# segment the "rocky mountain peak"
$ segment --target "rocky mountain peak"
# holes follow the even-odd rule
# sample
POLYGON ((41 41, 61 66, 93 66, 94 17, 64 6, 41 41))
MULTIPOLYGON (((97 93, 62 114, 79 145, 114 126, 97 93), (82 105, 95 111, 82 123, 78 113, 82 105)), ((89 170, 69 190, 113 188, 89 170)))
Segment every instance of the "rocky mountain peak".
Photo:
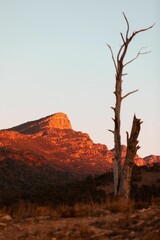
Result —
POLYGON ((8 129, 9 130, 17 131, 24 134, 31 134, 38 133, 38 132, 50 130, 55 129, 72 129, 70 121, 65 113, 59 112, 54 114, 53 114, 43 118, 33 121, 27 122, 23 124, 16 126, 12 128, 8 129))
POLYGON ((42 122, 48 123, 47 124, 49 128, 67 129, 71 129, 72 128, 71 125, 70 120, 69 120, 67 115, 65 113, 59 112, 57 113, 56 113, 43 119, 42 122))
MULTIPOLYGON (((107 146, 102 144, 95 144, 90 138, 88 134, 78 131, 74 131, 71 126, 71 124, 66 114, 59 112, 34 121, 27 122, 9 129, 3 130, 0 131, 0 162, 5 159, 24 160, 29 164, 34 164, 38 166, 49 164, 56 169, 69 172, 74 176, 78 176, 82 177, 91 174, 101 174, 109 170, 111 170, 114 156, 114 149, 108 150, 107 146)), ((135 164, 139 166, 150 165, 160 162, 160 156, 149 156, 144 159, 136 155, 134 161, 135 164)), ((122 145, 121 148, 122 165, 124 163, 126 154, 126 146, 122 145)))

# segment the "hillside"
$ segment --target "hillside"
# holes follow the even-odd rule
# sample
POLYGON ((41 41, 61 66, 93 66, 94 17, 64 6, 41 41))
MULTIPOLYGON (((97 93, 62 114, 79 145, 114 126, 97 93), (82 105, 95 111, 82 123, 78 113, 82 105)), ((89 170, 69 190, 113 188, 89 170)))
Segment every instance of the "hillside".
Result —
MULTIPOLYGON (((105 144, 95 144, 90 138, 88 134, 73 130, 71 126, 71 123, 66 114, 62 113, 57 113, 37 120, 28 122, 9 129, 1 130, 0 133, 0 160, 12 159, 25 161, 28 165, 41 166, 49 165, 57 171, 65 171, 76 177, 84 177, 88 175, 101 174, 111 170, 112 166, 112 161, 114 154, 114 150, 109 150, 105 144)), ((143 159, 136 155, 135 162, 136 165, 140 166, 148 164, 149 165, 154 163, 154 161, 159 162, 160 158, 159 156, 153 156, 143 159)), ((126 147, 122 145, 122 157, 124 160, 126 152, 126 147)))
MULTIPOLYGON (((71 123, 66 114, 62 113, 57 113, 37 120, 28 122, 12 128, 0 131, 0 174, 1 178, 0 187, 0 204, 6 203, 9 204, 20 199, 29 199, 32 201, 50 201, 54 199, 57 204, 60 198, 62 202, 68 203, 73 198, 73 203, 77 201, 81 201, 82 197, 86 201, 91 198, 97 201, 104 199, 107 193, 112 192, 113 187, 111 186, 113 182, 112 172, 112 160, 114 156, 114 149, 110 150, 103 144, 95 144, 90 138, 88 134, 73 130, 71 126, 71 123), (107 174, 105 180, 103 178, 105 189, 98 186, 96 182, 100 181, 93 178, 86 182, 85 178, 90 175, 95 176, 102 175, 107 174)), ((140 188, 147 182, 150 188, 152 184, 156 184, 159 180, 159 176, 152 166, 160 163, 160 157, 152 155, 143 159, 136 155, 135 160, 135 166, 145 167, 138 175, 138 179, 142 178, 142 184, 138 183, 140 188), (150 175, 148 169, 153 169, 150 175)), ((122 145, 122 163, 124 160, 126 152, 126 147, 122 145)), ((139 194, 134 186, 138 185, 133 185, 135 192, 139 194)), ((159 186, 155 185, 157 190, 159 186)))
MULTIPOLYGON (((143 239, 144 235, 150 238, 153 233, 156 239, 159 240, 159 208, 147 208, 155 201, 159 201, 160 193, 160 162, 159 156, 152 155, 143 159, 136 155, 132 174, 131 191, 131 198, 134 203, 134 208, 131 203, 131 208, 126 210, 126 205, 117 205, 116 201, 113 197, 113 184, 112 161, 114 154, 114 149, 110 150, 104 144, 95 144, 90 138, 88 134, 73 130, 70 122, 66 114, 59 113, 34 121, 28 122, 12 128, 0 131, 0 175, 1 179, 0 184, 0 239, 38 239, 42 240, 47 239, 55 240, 62 239, 113 239, 143 239)), ((124 160, 126 152, 126 147, 122 145, 122 163, 124 160)))
POLYGON ((58 113, 35 121, 25 123, 16 127, 9 129, 0 131, 0 159, 3 160, 9 158, 20 160, 25 160, 28 164, 32 165, 41 166, 46 164, 53 165, 51 166, 58 170, 68 171, 74 175, 83 177, 89 174, 98 174, 103 173, 110 169, 111 169, 112 157, 113 155, 108 149, 105 145, 93 143, 88 134, 79 131, 75 131, 71 128, 71 124, 65 113, 58 113))

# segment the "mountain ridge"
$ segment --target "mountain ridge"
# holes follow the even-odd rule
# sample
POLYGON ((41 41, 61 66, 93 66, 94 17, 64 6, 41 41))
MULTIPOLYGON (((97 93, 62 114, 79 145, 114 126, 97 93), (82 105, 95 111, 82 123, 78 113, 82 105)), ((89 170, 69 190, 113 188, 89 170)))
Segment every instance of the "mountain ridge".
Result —
POLYGON ((53 114, 52 114, 45 117, 41 118, 37 120, 29 121, 25 123, 21 124, 11 128, 5 130, 10 130, 17 131, 24 134, 32 134, 36 133, 40 131, 48 130, 53 128, 64 129, 72 129, 70 121, 65 113, 60 112, 53 114))
MULTIPOLYGON (((109 150, 107 146, 103 144, 95 144, 91 139, 88 134, 73 130, 70 121, 65 113, 60 112, 32 121, 30 121, 8 129, 0 130, 0 160, 3 160, 7 158, 22 160, 24 159, 29 164, 40 165, 49 164, 55 167, 55 169, 60 169, 64 171, 69 171, 71 174, 79 176, 85 176, 91 174, 101 174, 112 169, 112 165, 114 154, 114 149, 109 150)), ((135 164, 139 166, 148 165, 152 165, 156 162, 160 162, 160 156, 151 157, 152 161, 149 157, 143 159, 136 154, 135 160, 135 164)), ((124 162, 126 151, 126 146, 122 146, 122 162, 124 162)))

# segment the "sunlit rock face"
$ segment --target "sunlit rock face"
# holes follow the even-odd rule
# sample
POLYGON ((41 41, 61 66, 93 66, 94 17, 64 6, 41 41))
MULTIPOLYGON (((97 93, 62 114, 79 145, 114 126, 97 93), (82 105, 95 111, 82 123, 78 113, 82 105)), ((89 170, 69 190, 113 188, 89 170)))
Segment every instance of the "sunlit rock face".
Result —
MULTIPOLYGON (((59 171, 66 171, 75 176, 85 176, 91 174, 102 174, 112 169, 114 154, 114 149, 110 150, 103 144, 97 144, 93 142, 88 134, 78 131, 73 130, 69 119, 66 114, 59 112, 43 118, 25 123, 12 128, 0 131, 0 161, 7 159, 19 160, 25 161, 27 164, 37 166, 43 166, 45 165, 53 167, 59 171)), ((147 157, 145 160, 136 155, 135 158, 135 164, 139 166, 148 165, 155 162, 160 162, 160 158, 152 156, 147 157)), ((121 149, 122 157, 122 164, 124 164, 126 153, 126 146, 123 145, 121 149)))
POLYGON ((27 122, 23 124, 17 126, 10 129, 11 130, 17 131, 24 134, 31 134, 36 133, 42 131, 49 131, 55 129, 72 129, 70 121, 67 116, 67 115, 61 112, 48 116, 43 118, 42 118, 38 120, 27 122))
POLYGON ((60 113, 56 113, 50 116, 45 118, 43 121, 47 123, 49 128, 67 129, 71 129, 72 128, 71 125, 70 121, 67 116, 66 114, 59 112, 60 113))
MULTIPOLYGON (((136 154, 135 158, 134 159, 134 164, 138 166, 142 166, 146 165, 146 163, 144 159, 140 157, 136 154)), ((123 165, 125 160, 127 148, 125 145, 122 145, 121 148, 121 155, 122 159, 122 163, 123 165)), ((113 153, 113 157, 114 157, 115 151, 113 148, 111 151, 113 153)))
POLYGON ((146 163, 146 164, 151 166, 157 163, 160 163, 160 156, 150 155, 144 158, 144 159, 146 163))
POLYGON ((5 160, 3 159, 9 158, 17 160, 23 160, 29 164, 39 166, 46 164, 48 164, 55 168, 59 170, 66 171, 74 175, 82 176, 92 174, 101 174, 112 168, 111 158, 111 154, 106 145, 102 144, 95 144, 91 139, 88 134, 78 131, 73 130, 69 119, 66 114, 60 112, 49 116, 42 118, 38 120, 32 121, 16 126, 12 128, 0 131, 0 160, 5 160))

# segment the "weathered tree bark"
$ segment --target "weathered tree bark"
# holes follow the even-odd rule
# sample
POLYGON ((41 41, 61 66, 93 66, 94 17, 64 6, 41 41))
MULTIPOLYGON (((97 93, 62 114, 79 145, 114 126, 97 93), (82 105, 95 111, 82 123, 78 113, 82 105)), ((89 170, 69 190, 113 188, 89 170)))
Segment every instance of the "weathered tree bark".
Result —
POLYGON ((120 188, 119 189, 118 195, 122 196, 121 197, 121 198, 125 198, 127 201, 130 197, 131 183, 131 176, 134 163, 134 159, 138 149, 140 148, 138 145, 138 140, 137 140, 140 130, 141 120, 136 118, 136 116, 134 116, 132 126, 130 137, 129 136, 128 132, 127 135, 127 149, 126 156, 124 164, 123 169, 121 176, 120 188))
POLYGON ((120 120, 121 102, 122 88, 121 90, 122 84, 121 76, 118 75, 116 78, 115 94, 116 98, 116 102, 114 110, 115 112, 115 119, 113 119, 115 124, 114 133, 115 150, 115 154, 113 167, 114 175, 114 192, 116 196, 117 194, 119 189, 121 173, 121 141, 120 128, 121 124, 120 120))
POLYGON ((121 115, 120 117, 121 109, 121 104, 123 99, 134 93, 138 91, 138 90, 131 91, 126 94, 122 96, 122 79, 124 75, 128 75, 125 73, 123 73, 125 67, 132 62, 137 59, 141 55, 149 52, 142 52, 140 49, 137 55, 132 59, 124 63, 128 48, 131 42, 135 36, 141 32, 147 31, 153 27, 153 25, 147 28, 138 30, 134 32, 129 36, 129 23, 124 13, 123 15, 127 24, 127 28, 125 37, 121 32, 120 34, 123 42, 118 52, 116 59, 115 60, 114 55, 112 49, 109 44, 108 46, 110 50, 112 58, 116 72, 116 77, 115 92, 114 92, 116 99, 115 107, 111 107, 114 112, 114 118, 111 119, 114 121, 114 130, 108 130, 114 134, 114 144, 115 154, 113 162, 114 187, 114 195, 122 195, 128 198, 130 190, 129 185, 131 178, 132 165, 136 152, 139 147, 136 147, 137 141, 137 137, 135 140, 136 135, 138 138, 137 132, 139 135, 140 128, 140 124, 141 124, 140 120, 134 117, 132 130, 130 138, 128 136, 127 145, 127 152, 126 159, 122 172, 121 159, 121 115))

